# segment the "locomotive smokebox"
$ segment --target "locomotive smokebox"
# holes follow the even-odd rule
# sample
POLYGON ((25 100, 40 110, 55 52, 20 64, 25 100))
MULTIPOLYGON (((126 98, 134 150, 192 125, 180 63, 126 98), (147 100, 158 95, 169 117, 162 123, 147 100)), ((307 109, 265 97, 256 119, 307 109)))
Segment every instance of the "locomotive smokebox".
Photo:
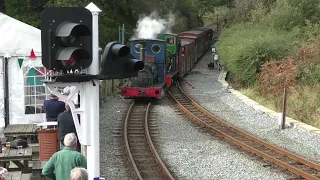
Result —
POLYGON ((144 62, 145 60, 145 54, 146 46, 146 42, 141 42, 140 47, 140 60, 144 62))

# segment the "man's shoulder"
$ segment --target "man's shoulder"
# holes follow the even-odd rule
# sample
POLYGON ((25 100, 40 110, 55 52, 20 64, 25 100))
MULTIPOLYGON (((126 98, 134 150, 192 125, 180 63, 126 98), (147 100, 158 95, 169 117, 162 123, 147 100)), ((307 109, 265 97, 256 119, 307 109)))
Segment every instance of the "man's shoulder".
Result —
POLYGON ((74 151, 73 154, 78 157, 83 158, 87 159, 86 158, 82 153, 81 153, 77 151, 74 151))
POLYGON ((61 101, 57 101, 61 106, 65 106, 65 102, 61 101))
POLYGON ((65 102, 63 101, 56 101, 61 104, 65 104, 65 102))

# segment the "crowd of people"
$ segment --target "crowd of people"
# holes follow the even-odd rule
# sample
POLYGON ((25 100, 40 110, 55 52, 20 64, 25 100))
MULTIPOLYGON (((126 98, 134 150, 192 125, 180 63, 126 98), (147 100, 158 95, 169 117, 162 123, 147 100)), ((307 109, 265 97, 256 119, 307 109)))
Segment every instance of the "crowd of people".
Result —
MULTIPOLYGON (((60 145, 60 151, 56 152, 49 160, 45 165, 42 171, 42 175, 47 177, 51 179, 66 180, 88 180, 87 166, 87 162, 86 158, 81 153, 81 145, 80 145, 74 122, 69 104, 60 99, 56 95, 51 94, 49 100, 45 100, 43 104, 44 109, 46 113, 46 118, 48 122, 57 122, 59 131, 60 145)), ((62 93, 67 96, 71 93, 72 87, 65 87, 62 93)), ((77 99, 75 104, 79 103, 77 99)), ((52 126, 48 126, 48 128, 52 128, 52 126)))

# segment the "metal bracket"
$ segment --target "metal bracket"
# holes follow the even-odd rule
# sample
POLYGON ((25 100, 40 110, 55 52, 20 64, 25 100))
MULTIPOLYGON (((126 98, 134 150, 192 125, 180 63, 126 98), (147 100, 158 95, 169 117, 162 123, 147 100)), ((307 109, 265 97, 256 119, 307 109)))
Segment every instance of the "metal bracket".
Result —
MULTIPOLYGON (((81 126, 79 122, 78 113, 83 118, 84 116, 84 114, 83 105, 80 105, 80 108, 76 108, 75 105, 75 104, 72 99, 77 93, 78 92, 80 91, 80 93, 84 92, 84 89, 85 83, 54 83, 44 82, 49 91, 53 94, 65 101, 70 107, 74 123, 79 140, 81 144, 89 144, 88 139, 84 136, 86 136, 84 132, 82 130, 81 126), (76 88, 67 96, 64 95, 57 91, 57 87, 63 87, 65 86, 75 86, 76 88)), ((86 120, 86 119, 82 119, 82 121, 86 120)), ((84 104, 82 103, 81 103, 79 104, 84 104)))

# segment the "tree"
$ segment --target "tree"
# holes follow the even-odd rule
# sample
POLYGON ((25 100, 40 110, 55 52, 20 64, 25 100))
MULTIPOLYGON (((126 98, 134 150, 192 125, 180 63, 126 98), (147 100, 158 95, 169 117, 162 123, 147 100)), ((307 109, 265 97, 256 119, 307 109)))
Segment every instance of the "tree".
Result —
POLYGON ((32 26, 39 28, 40 18, 40 14, 44 8, 43 8, 47 1, 48 0, 4 0, 5 4, 6 14, 14 18, 24 22, 32 26))

